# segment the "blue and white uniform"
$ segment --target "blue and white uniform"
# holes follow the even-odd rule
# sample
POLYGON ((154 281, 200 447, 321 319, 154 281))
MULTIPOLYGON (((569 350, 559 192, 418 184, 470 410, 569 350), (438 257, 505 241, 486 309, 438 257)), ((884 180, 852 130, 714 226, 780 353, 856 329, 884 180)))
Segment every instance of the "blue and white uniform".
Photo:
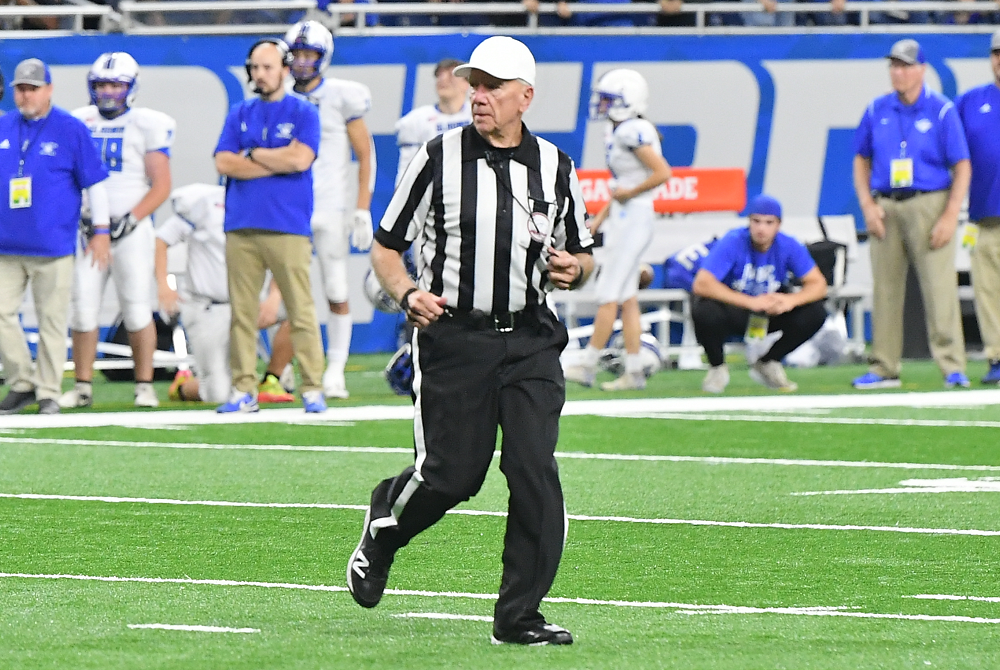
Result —
POLYGON ((470 101, 466 101, 458 111, 450 115, 442 112, 437 105, 427 105, 415 108, 398 120, 395 125, 399 155, 399 160, 395 183, 398 184, 405 169, 422 144, 451 129, 469 125, 472 121, 470 101))
MULTIPOLYGON (((655 216, 653 208, 654 189, 637 195, 624 203, 612 201, 609 214, 602 226, 604 249, 594 288, 596 298, 600 304, 621 303, 637 295, 641 257, 652 240, 655 216)), ((609 126, 606 144, 606 161, 618 188, 634 188, 646 180, 653 172, 634 154, 635 150, 643 146, 652 146, 657 155, 662 156, 659 134, 651 122, 643 118, 635 117, 622 122, 615 127, 609 126)))
POLYGON ((171 201, 175 214, 156 229, 156 236, 170 246, 187 242, 187 265, 184 280, 179 287, 181 320, 195 360, 195 367, 199 380, 199 399, 208 402, 224 402, 229 395, 231 375, 229 365, 229 335, 231 315, 226 270, 224 221, 225 217, 225 189, 221 185, 193 184, 176 189, 172 194, 171 201))
MULTIPOLYGON (((169 156, 174 141, 176 122, 168 115, 150 109, 135 107, 112 119, 104 118, 94 104, 73 111, 73 115, 85 124, 108 172, 107 187, 111 218, 118 218, 128 214, 151 188, 145 165, 146 154, 153 152, 162 152, 169 156)), ((97 328, 102 297, 109 277, 113 277, 126 329, 135 333, 146 327, 152 320, 154 233, 151 217, 145 217, 133 231, 111 244, 111 264, 101 271, 84 252, 82 243, 78 244, 73 290, 71 328, 79 332, 90 332, 97 328)))

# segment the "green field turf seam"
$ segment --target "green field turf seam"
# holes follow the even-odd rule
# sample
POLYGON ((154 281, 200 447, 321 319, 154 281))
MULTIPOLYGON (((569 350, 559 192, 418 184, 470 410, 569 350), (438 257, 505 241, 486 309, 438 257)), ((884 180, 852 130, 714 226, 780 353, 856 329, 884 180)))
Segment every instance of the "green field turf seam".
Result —
MULTIPOLYGON (((880 619, 1000 625, 1000 619, 959 615, 941 615, 859 612, 845 606, 791 607, 761 607, 718 604, 714 605, 689 603, 609 600, 563 597, 545 597, 542 602, 565 604, 630 608, 665 609, 687 614, 778 614, 804 616, 823 616, 868 619, 880 619)), ((346 587, 336 586, 209 579, 211 580, 167 578, 101 576, 55 574, 0 573, 0 579, 27 579, 70 580, 117 583, 177 584, 237 587, 252 587, 333 592, 339 593, 348 591, 346 587)), ((496 599, 496 594, 486 594, 399 589, 386 589, 386 595, 410 597, 470 599, 491 601, 496 599)))
MULTIPOLYGON (((903 526, 884 526, 816 524, 764 523, 759 522, 700 520, 568 514, 567 518, 572 521, 662 525, 680 525, 759 529, 834 531, 864 531, 930 535, 951 535, 993 537, 1000 536, 1000 531, 993 530, 907 527, 903 526)), ((292 508, 339 509, 357 511, 364 511, 369 508, 365 505, 327 503, 275 503, 228 501, 204 501, 107 496, 88 496, 26 493, 0 493, 0 499, 13 499, 101 503, 254 508, 292 508)), ((454 509, 447 511, 448 515, 506 517, 506 511, 454 509)))

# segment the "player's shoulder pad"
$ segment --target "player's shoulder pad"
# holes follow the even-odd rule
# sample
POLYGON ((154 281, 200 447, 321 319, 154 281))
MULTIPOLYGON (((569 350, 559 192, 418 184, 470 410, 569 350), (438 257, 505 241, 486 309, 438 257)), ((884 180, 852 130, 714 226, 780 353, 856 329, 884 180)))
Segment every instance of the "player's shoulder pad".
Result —
POLYGON ((70 113, 71 115, 85 122, 93 118, 98 114, 97 107, 94 105, 89 105, 73 109, 70 113))
POLYGON ((643 145, 651 145, 655 142, 659 142, 657 130, 654 125, 646 119, 638 118, 632 118, 621 123, 614 131, 614 136, 623 144, 633 149, 643 145))
POLYGON ((396 122, 395 127, 397 138, 397 144, 401 145, 422 143, 428 139, 423 131, 427 124, 428 117, 433 110, 433 106, 428 105, 415 108, 402 117, 396 122))

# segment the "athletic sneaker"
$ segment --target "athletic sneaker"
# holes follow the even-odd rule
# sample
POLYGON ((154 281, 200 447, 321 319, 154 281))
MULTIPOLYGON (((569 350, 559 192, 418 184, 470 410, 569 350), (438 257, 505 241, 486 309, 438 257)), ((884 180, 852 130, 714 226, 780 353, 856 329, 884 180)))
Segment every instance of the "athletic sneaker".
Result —
POLYGON ((730 380, 729 370, 727 365, 724 363, 717 366, 713 366, 709 368, 702 383, 702 390, 707 393, 720 394, 724 392, 730 380))
POLYGON ((284 390, 289 393, 294 393, 296 386, 296 382, 294 369, 291 363, 288 363, 284 368, 279 378, 279 381, 284 390))
POLYGON ((323 389, 323 394, 328 398, 345 399, 349 397, 349 393, 347 389, 343 370, 330 365, 325 372, 322 379, 323 389))
POLYGON ((797 384, 789 380, 786 375, 783 367, 779 361, 762 361, 758 360, 749 368, 749 376, 754 381, 769 388, 786 392, 791 392, 797 390, 797 384))
POLYGON ((898 388, 902 385, 899 377, 883 377, 873 372, 869 372, 853 380, 852 385, 855 389, 863 390, 867 390, 887 388, 898 388))
POLYGON ((569 645, 573 643, 573 638, 569 631, 557 625, 546 623, 539 623, 530 628, 512 633, 500 634, 495 631, 491 637, 491 643, 495 645, 506 644, 517 644, 531 646, 560 645, 569 645))
POLYGON ((306 413, 322 413, 326 411, 327 407, 323 392, 317 390, 312 391, 307 391, 302 393, 302 399, 304 408, 306 413))
POLYGON ((180 392, 180 387, 193 377, 191 370, 178 370, 171 384, 168 389, 168 399, 172 401, 181 401, 180 392))
POLYGON ((970 387, 970 382, 966 375, 962 372, 956 371, 947 376, 944 381, 945 388, 950 388, 961 387, 966 388, 970 387))
POLYGON ((217 413, 253 413, 259 411, 259 406, 257 401, 252 394, 242 392, 234 388, 231 392, 229 400, 224 404, 217 407, 217 413))
POLYGON ((159 401, 152 383, 136 383, 134 405, 137 407, 154 408, 159 406, 159 401))
POLYGON ((62 394, 57 402, 61 408, 82 408, 92 406, 92 388, 91 384, 76 383, 74 388, 62 394))
POLYGON ((613 381, 601 383, 600 388, 604 391, 641 390, 646 389, 646 379, 643 373, 625 373, 613 381))
POLYGON ((348 561, 346 576, 348 589, 356 602, 364 608, 373 608, 379 603, 386 587, 389 572, 394 558, 394 554, 378 545, 370 533, 370 521, 371 507, 366 512, 360 541, 348 561))
POLYGON ((258 386, 258 403, 289 403, 294 401, 294 396, 285 390, 281 384, 278 377, 268 373, 265 378, 258 386))
POLYGON ((577 365, 567 367, 564 371, 564 376, 567 381, 571 381, 582 385, 586 387, 592 387, 596 379, 596 367, 577 365))
POLYGON ((992 385, 1000 384, 1000 360, 989 360, 990 367, 986 375, 981 378, 981 383, 984 384, 994 384, 992 385))

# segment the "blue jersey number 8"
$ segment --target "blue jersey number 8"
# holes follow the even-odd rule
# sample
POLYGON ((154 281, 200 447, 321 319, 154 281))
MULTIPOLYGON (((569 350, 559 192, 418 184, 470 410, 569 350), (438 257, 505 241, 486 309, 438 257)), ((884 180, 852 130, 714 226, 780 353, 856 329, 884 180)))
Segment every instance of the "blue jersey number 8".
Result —
POLYGON ((111 172, 121 172, 123 160, 123 139, 120 135, 106 138, 94 138, 95 145, 101 155, 102 160, 107 169, 111 172))

